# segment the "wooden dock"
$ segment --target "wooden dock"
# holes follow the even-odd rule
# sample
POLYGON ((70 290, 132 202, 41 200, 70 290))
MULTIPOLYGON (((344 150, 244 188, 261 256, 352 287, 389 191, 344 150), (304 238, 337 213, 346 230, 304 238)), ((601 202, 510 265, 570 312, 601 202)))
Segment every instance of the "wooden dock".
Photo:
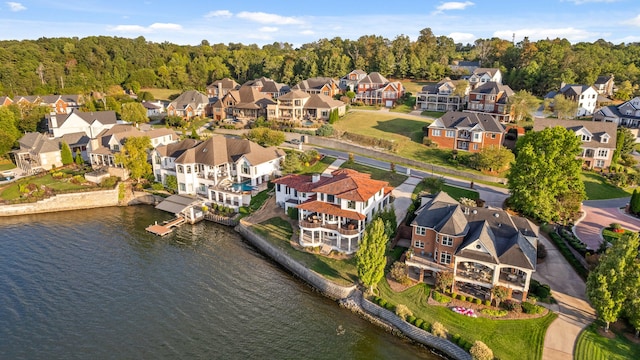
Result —
POLYGON ((159 236, 164 236, 172 232, 173 228, 182 224, 186 221, 184 217, 179 216, 174 219, 165 222, 161 225, 156 223, 147 227, 146 231, 150 232, 159 236))

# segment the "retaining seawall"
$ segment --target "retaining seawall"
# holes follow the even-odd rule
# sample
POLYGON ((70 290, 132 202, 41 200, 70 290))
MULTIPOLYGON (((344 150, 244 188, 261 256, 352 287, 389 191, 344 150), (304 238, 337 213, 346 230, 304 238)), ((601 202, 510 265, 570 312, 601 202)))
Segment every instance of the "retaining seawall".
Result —
POLYGON ((339 300, 342 306, 360 314, 367 315, 399 331, 408 338, 416 342, 424 345, 451 359, 464 360, 471 360, 470 354, 448 340, 434 336, 428 332, 414 326, 403 320, 394 313, 379 306, 363 298, 362 294, 355 285, 351 286, 340 286, 326 279, 320 275, 310 270, 273 245, 250 229, 251 223, 242 220, 234 229, 250 243, 275 261, 312 286, 324 295, 334 300, 339 300))
POLYGON ((115 189, 94 191, 87 192, 59 194, 33 203, 26 203, 6 205, 0 206, 0 216, 13 216, 54 212, 73 210, 78 210, 103 207, 116 206, 119 204, 118 193, 118 186, 115 189))

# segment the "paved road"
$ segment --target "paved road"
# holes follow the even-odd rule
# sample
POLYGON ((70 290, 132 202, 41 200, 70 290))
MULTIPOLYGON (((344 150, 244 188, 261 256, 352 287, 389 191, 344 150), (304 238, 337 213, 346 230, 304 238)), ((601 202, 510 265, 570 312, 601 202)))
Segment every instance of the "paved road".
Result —
POLYGON ((620 208, 624 207, 630 202, 630 197, 613 199, 603 200, 594 200, 584 201, 582 208, 584 215, 576 224, 573 230, 578 238, 588 246, 588 248, 595 250, 599 248, 601 243, 604 241, 601 235, 603 228, 607 227, 614 222, 620 223, 624 228, 633 231, 640 231, 640 220, 624 213, 620 208))

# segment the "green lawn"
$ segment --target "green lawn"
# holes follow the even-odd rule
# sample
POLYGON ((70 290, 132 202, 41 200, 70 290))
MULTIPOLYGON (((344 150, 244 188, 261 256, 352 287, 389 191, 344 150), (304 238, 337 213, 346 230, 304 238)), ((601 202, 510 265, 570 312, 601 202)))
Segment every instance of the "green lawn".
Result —
POLYGON ((430 111, 426 110, 421 112, 421 115, 424 116, 430 117, 435 119, 439 118, 446 113, 444 112, 430 111))
POLYGON ((170 95, 179 94, 183 93, 179 90, 173 89, 150 88, 144 88, 140 91, 145 91, 151 93, 157 101, 158 100, 169 100, 170 95))
POLYGON ((287 253, 294 259, 302 264, 306 267, 339 284, 344 285, 351 285, 357 281, 357 273, 354 257, 346 260, 337 260, 318 255, 297 250, 290 245, 290 240, 293 233, 291 225, 287 221, 280 218, 272 218, 259 224, 252 225, 252 229, 262 236, 271 243, 287 253))
POLYGON ((336 158, 325 156, 319 161, 318 161, 314 164, 308 167, 304 167, 298 174, 308 175, 311 174, 319 174, 323 172, 330 165, 336 160, 336 158))
POLYGON ((371 174, 371 178, 375 180, 383 180, 389 182, 390 186, 394 187, 398 186, 407 180, 408 176, 401 174, 392 172, 388 170, 384 170, 360 164, 347 161, 341 165, 341 168, 346 168, 355 170, 361 172, 371 174))
POLYGON ((415 105, 416 101, 416 96, 412 96, 406 100, 403 104, 396 105, 394 108, 390 109, 390 112, 405 113, 409 113, 414 110, 413 109, 415 105))
POLYGON ((268 189, 260 192, 254 196, 252 196, 250 201, 249 208, 251 212, 257 211, 264 203, 269 197, 269 191, 268 189))
POLYGON ((602 231, 602 235, 604 240, 610 243, 613 243, 625 234, 632 234, 632 232, 626 229, 624 233, 617 233, 608 228, 604 228, 602 231))
POLYGON ((604 178, 596 173, 583 171, 581 177, 585 185, 585 189, 588 200, 596 200, 618 198, 630 196, 632 194, 622 189, 607 183, 606 183, 604 178))
POLYGON ((5 187, 0 189, 0 197, 4 200, 14 200, 20 198, 19 184, 33 183, 39 186, 44 185, 55 190, 65 191, 86 189, 91 186, 86 186, 74 184, 68 181, 52 179, 51 173, 41 177, 23 178, 5 187))
POLYGON ((10 161, 8 161, 0 160, 0 171, 2 171, 14 169, 16 168, 15 164, 14 164, 10 161))
POLYGON ((445 184, 442 189, 446 193, 456 200, 458 200, 463 197, 469 198, 470 199, 475 200, 479 199, 479 193, 473 190, 461 188, 454 186, 447 185, 445 184))
POLYGON ((385 278, 378 284, 379 296, 397 305, 402 304, 408 306, 416 317, 420 318, 432 324, 437 321, 441 322, 448 330, 450 335, 457 334, 472 344, 475 340, 481 340, 491 348, 496 358, 504 359, 533 360, 541 359, 545 333, 549 325, 558 316, 552 312, 541 318, 522 320, 493 320, 485 318, 472 318, 460 315, 443 306, 431 306, 426 304, 428 289, 426 285, 418 285, 399 293, 392 291, 385 278))
POLYGON ((640 345, 632 343, 621 334, 616 334, 615 338, 609 339, 602 336, 597 333, 597 324, 595 323, 587 327, 580 335, 576 343, 574 358, 576 360, 615 360, 640 359, 640 345))
POLYGON ((424 86, 428 85, 432 85, 436 83, 436 82, 424 80, 406 79, 402 79, 400 80, 391 80, 394 81, 400 81, 407 92, 411 92, 414 95, 421 91, 424 86))

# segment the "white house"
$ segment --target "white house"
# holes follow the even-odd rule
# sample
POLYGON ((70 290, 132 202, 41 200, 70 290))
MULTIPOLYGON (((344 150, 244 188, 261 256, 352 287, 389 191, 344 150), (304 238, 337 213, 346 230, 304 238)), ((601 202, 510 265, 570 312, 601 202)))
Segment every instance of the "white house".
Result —
POLYGON ((500 70, 496 68, 476 68, 470 76, 468 80, 470 85, 472 89, 489 82, 494 82, 502 85, 502 75, 500 70))
POLYGON ((593 86, 583 85, 566 85, 563 83, 560 90, 557 92, 553 91, 548 93, 544 98, 552 99, 557 95, 561 94, 567 99, 571 100, 577 103, 577 108, 575 116, 579 117, 592 115, 595 111, 597 105, 598 93, 593 86))
POLYGON ((152 152, 153 172, 157 181, 167 184, 167 177, 171 175, 176 177, 179 194, 192 194, 204 197, 213 203, 220 204, 237 210, 241 206, 249 205, 251 197, 256 191, 266 187, 267 181, 280 172, 280 164, 284 159, 285 153, 275 147, 265 148, 248 140, 242 139, 228 138, 220 135, 215 135, 202 142, 189 139, 173 144, 160 146, 152 152))
POLYGON ((62 137, 63 135, 68 134, 83 132, 90 138, 95 138, 101 131, 112 128, 118 122, 114 111, 81 112, 74 109, 68 114, 58 114, 52 113, 47 117, 47 121, 49 134, 56 138, 62 137))
POLYGON ((357 251, 359 241, 362 237, 366 224, 372 220, 374 213, 383 209, 390 203, 389 195, 393 188, 389 186, 388 182, 371 179, 369 174, 365 174, 349 169, 339 169, 332 172, 331 176, 309 175, 288 175, 273 181, 276 185, 276 203, 285 209, 294 208, 298 209, 300 235, 299 242, 304 247, 324 247, 323 252, 334 250, 346 253, 352 253, 357 251))

